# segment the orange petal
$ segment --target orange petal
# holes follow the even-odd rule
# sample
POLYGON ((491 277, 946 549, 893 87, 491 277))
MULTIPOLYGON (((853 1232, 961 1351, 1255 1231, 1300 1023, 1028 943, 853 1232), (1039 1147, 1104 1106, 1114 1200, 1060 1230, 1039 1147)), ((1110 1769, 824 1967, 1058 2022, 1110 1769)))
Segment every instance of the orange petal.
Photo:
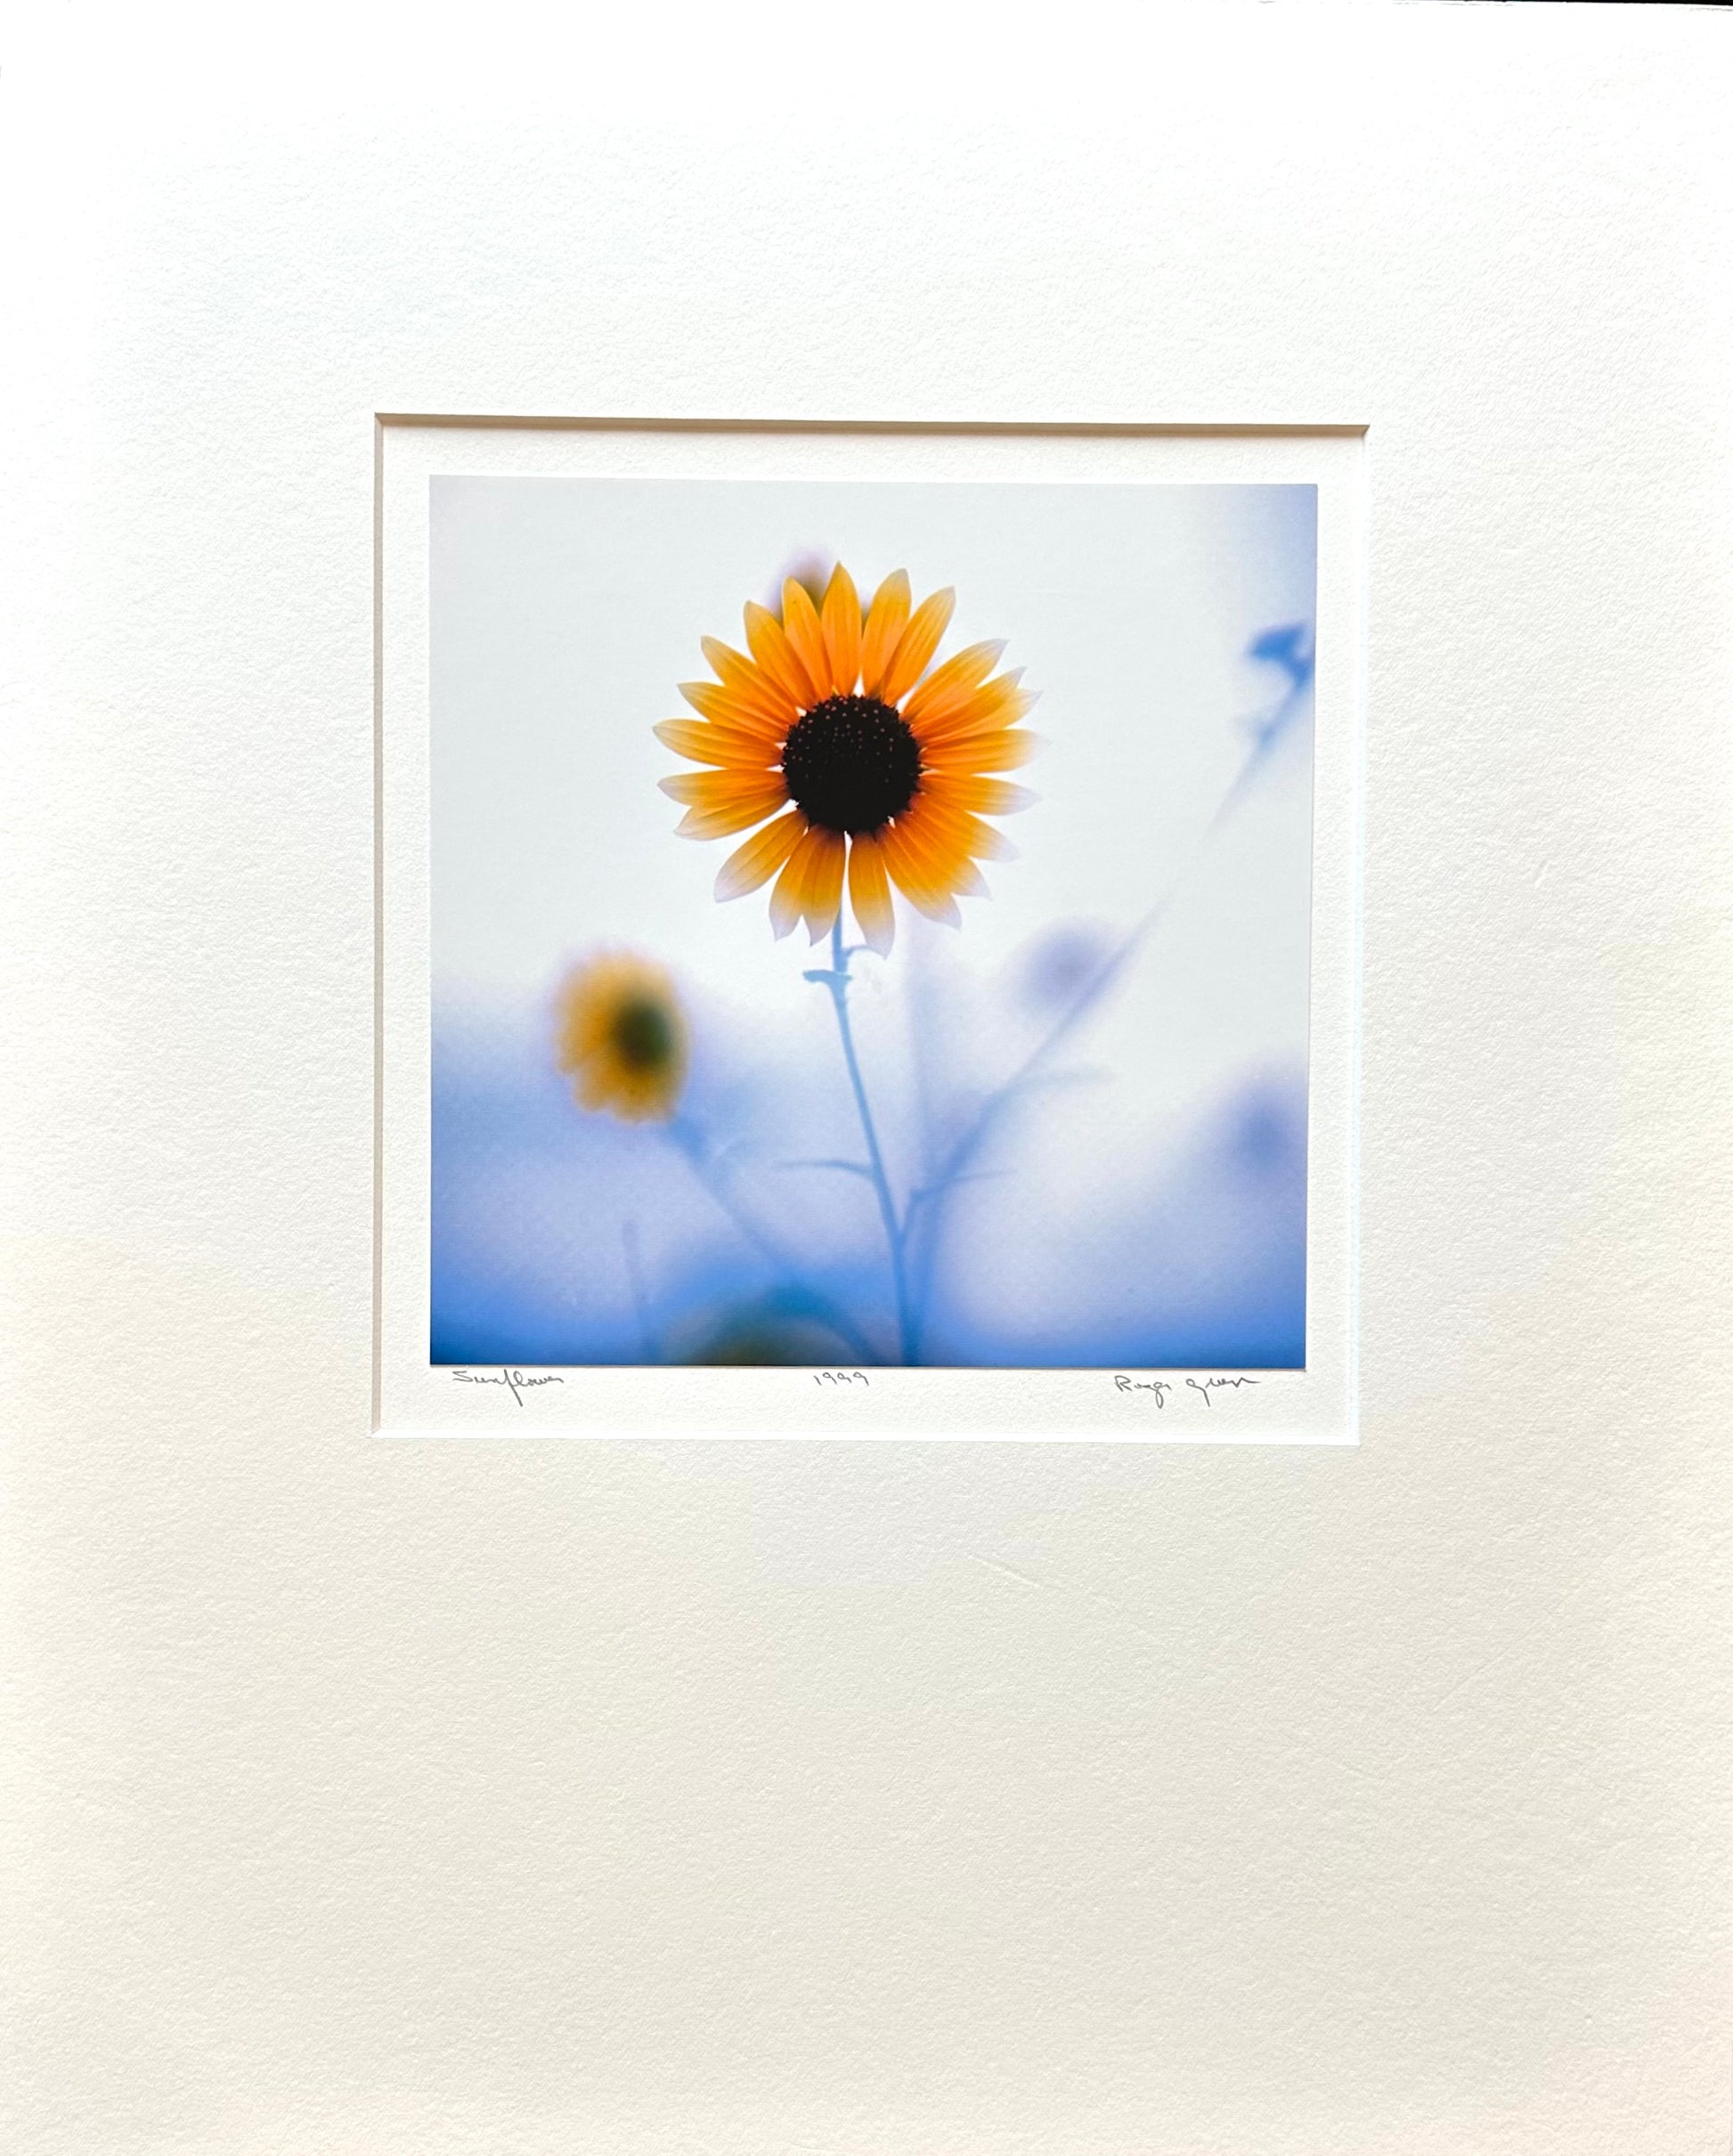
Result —
POLYGON ((998 830, 971 813, 947 803, 941 791, 929 789, 922 793, 919 828, 930 831, 974 858, 1005 860, 1017 858, 1016 848, 998 830))
POLYGON ((915 685, 932 658, 955 608, 955 592, 948 588, 931 596, 915 612, 897 646, 896 652, 876 693, 886 703, 896 704, 915 685))
POLYGON ((1021 729, 997 731, 970 736, 955 744, 943 744, 933 749, 923 748, 923 768, 975 775, 1017 769, 1037 754, 1044 744, 1040 736, 1021 729))
POLYGON ((785 863, 770 896, 769 913, 775 934, 779 939, 788 934, 805 912, 807 883, 812 859, 821 850, 826 834, 819 827, 806 826, 785 863))
POLYGON ((760 787, 713 806, 692 806, 677 827, 677 834, 699 840, 733 834, 761 822, 786 803, 788 796, 778 774, 760 787))
POLYGON ((784 582, 782 623, 785 634, 820 701, 829 691, 829 657, 819 620, 810 594, 801 583, 791 578, 784 582))
POLYGON ((911 601, 910 583, 906 572, 899 569, 885 578, 875 596, 864 627, 861 663, 861 681, 866 695, 877 696, 883 673, 890 663, 908 619, 911 601))
POLYGON ((926 775, 922 792, 945 805, 972 811, 976 814, 997 816, 1016 812, 1032 805, 1039 798, 1031 791, 1009 781, 936 769, 926 775))
POLYGON ((697 762, 761 771, 775 762, 781 753, 777 744, 737 730, 694 720, 671 720, 659 723, 652 729, 658 739, 680 755, 697 762))
POLYGON ((1002 641, 980 643, 966 647, 934 671, 909 696, 902 714, 911 726, 923 720, 937 725, 965 702, 989 673, 1005 647, 1002 641))
POLYGON ((934 891, 924 887, 912 888, 898 878, 898 886, 913 907, 928 918, 955 927, 963 925, 963 915, 955 898, 948 891, 934 891))
POLYGON ((756 663, 783 693, 790 696, 800 710, 810 708, 818 698, 796 653, 775 616, 756 602, 748 602, 744 611, 749 646, 756 663))
POLYGON ((731 672, 753 670, 751 660, 720 639, 704 635, 700 640, 706 659, 720 679, 726 680, 731 672))
POLYGON ((738 697, 758 714, 786 727, 797 714, 793 701, 749 659, 716 638, 701 638, 702 649, 723 687, 738 697))
POLYGON ((867 946, 882 956, 888 954, 892 946, 895 926, 888 874, 877 837, 861 834, 851 841, 849 858, 849 894, 860 931, 867 946))
POLYGON ((1013 851, 995 829, 962 812, 951 812, 938 806, 925 792, 899 822, 911 847, 914 862, 923 865, 931 879, 960 893, 983 892, 987 888, 971 857, 1000 858, 1013 851))
POLYGON ((952 897, 953 863, 923 842, 916 833, 911 832, 907 817, 885 827, 877 836, 884 864, 898 887, 917 909, 932 918, 960 926, 962 916, 952 897))
POLYGON ((876 833, 889 872, 900 887, 910 891, 914 885, 947 889, 951 868, 964 857, 957 847, 941 845, 932 829, 912 809, 876 833))
POLYGON ((782 867, 808 827, 801 813, 792 810, 754 834, 728 858, 716 877, 715 896, 720 902, 733 899, 758 889, 782 867))
POLYGON ((862 643, 862 616, 858 593, 849 572, 840 562, 834 570, 825 595, 821 622, 830 667, 830 688, 834 695, 853 695, 859 677, 862 643))
POLYGON ((814 835, 820 842, 815 849, 808 867, 803 913, 814 944, 828 932, 836 921, 840 908, 848 842, 842 833, 818 827, 814 835))
POLYGON ((1038 702, 1038 693, 1021 690, 1021 669, 1017 669, 948 703, 943 712, 926 712, 916 729, 923 742, 949 740, 974 732, 998 730, 1019 722, 1038 702))
POLYGON ((711 682, 684 682, 677 685, 682 697, 705 718, 716 723, 770 740, 778 740, 793 720, 768 714, 736 691, 711 682))
POLYGON ((675 774, 658 782, 660 790, 680 805, 705 809, 726 807, 762 794, 768 790, 786 799, 786 788, 780 773, 725 769, 707 769, 675 774))

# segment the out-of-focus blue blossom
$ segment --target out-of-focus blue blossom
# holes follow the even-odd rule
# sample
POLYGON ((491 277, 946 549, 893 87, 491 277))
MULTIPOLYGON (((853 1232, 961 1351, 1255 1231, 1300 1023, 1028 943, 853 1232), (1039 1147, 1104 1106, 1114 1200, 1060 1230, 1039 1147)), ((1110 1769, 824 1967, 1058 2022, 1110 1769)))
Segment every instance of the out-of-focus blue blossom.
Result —
POLYGON ((1253 660, 1273 662, 1288 672, 1296 687, 1310 680, 1314 669, 1313 631, 1310 622, 1301 622, 1268 628, 1254 638, 1247 647, 1247 655, 1253 660))
POLYGON ((888 1358, 895 1335, 873 1248, 871 1208, 845 1176, 777 1173, 777 1099, 770 1084, 696 1054, 681 1127, 631 1126, 578 1110, 531 1014, 484 1029, 453 1025, 435 1037, 433 1068, 430 1358, 436 1363, 614 1364, 742 1358, 747 1346, 779 1349, 771 1360, 875 1362, 888 1358), (704 1119, 716 1154, 701 1170, 688 1151, 687 1115, 704 1119), (786 1246, 780 1260, 740 1224, 786 1246))
POLYGON ((1310 622, 1295 622, 1267 629, 1251 639, 1245 651, 1249 660, 1277 666, 1287 678, 1287 686, 1273 704, 1249 716, 1242 723, 1251 746, 1239 774, 1219 804, 1210 826, 1213 834, 1233 817, 1280 742, 1311 710, 1315 661, 1314 632, 1310 622))
POLYGON ((1102 968, 1114 945, 1111 932, 1100 923, 1062 921, 1021 952, 1013 985, 1015 997, 1032 1014, 1050 1017, 1063 1010, 1102 968))
MULTIPOLYGON (((777 1073, 695 1083, 697 1107, 742 1134, 738 1200, 773 1230, 799 1226, 793 1265, 780 1266, 747 1240, 665 1132, 579 1114, 527 1027, 487 1039, 455 1036, 436 1045, 434 1066, 432 1360, 437 1363, 636 1364, 647 1362, 868 1363, 894 1359, 896 1333, 866 1194, 851 1176, 777 1167, 777 1073)), ((1008 1328, 972 1310, 943 1265, 935 1281, 925 1361, 972 1366, 1295 1367, 1305 1358, 1305 1110, 1303 1084, 1258 1076, 1212 1111, 1176 1161, 1128 1176, 1119 1206, 1098 1221, 1041 1321, 1008 1328)), ((1021 1205, 1014 1171, 994 1159, 956 1193, 959 1216, 945 1263, 966 1274, 979 1225, 971 1203, 1021 1205)), ((1020 1215, 1021 1233, 1042 1241, 1043 1223, 1020 1215)))
POLYGON ((1266 630, 1252 639, 1247 649, 1248 658, 1276 666, 1288 677, 1288 686, 1273 706, 1245 721, 1253 744, 1253 763, 1260 762, 1308 704, 1314 671, 1314 633, 1310 622, 1297 622, 1266 630))
POLYGON ((1304 1155, 1303 1105, 1267 1085, 1249 1086, 1233 1109, 1226 1140, 1231 1155, 1252 1175, 1274 1175, 1286 1164, 1304 1155))
POLYGON ((925 1359, 934 1363, 977 1366, 1284 1369, 1304 1367, 1306 1320, 1306 1104, 1303 1081, 1257 1075, 1208 1115, 1173 1162, 1128 1177, 1119 1204, 1078 1238, 1072 1224, 1048 1223, 1030 1214, 1014 1182, 958 1193, 956 1225, 935 1281, 925 1359), (983 1249, 1002 1248, 1013 1216, 1026 1246, 1043 1254, 1041 1314, 1012 1329, 996 1314, 996 1297, 970 1293, 972 1272, 983 1249), (1054 1262, 1062 1238, 1067 1257, 1054 1262))

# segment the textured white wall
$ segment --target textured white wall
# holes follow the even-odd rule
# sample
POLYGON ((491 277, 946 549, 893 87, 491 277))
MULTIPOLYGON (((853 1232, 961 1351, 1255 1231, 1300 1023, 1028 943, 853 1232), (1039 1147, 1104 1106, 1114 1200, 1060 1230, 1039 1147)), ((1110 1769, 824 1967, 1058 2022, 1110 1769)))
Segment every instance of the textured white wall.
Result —
POLYGON ((646 11, 549 26, 512 9, 202 12, 43 7, 4 40, 7 675, 4 1214, 12 1247, 3 1563, 8 1670, 5 2145, 25 2156, 1090 2152, 1092 2156, 1706 2156, 1728 2137, 1725 1084, 1729 535, 1728 21, 1710 9, 1244 5, 1142 12, 730 10, 690 30, 646 11), (1359 1452, 1015 1447, 370 1444, 373 411, 382 410, 1368 422, 1372 502, 1363 1140, 1363 1437, 1359 1452))

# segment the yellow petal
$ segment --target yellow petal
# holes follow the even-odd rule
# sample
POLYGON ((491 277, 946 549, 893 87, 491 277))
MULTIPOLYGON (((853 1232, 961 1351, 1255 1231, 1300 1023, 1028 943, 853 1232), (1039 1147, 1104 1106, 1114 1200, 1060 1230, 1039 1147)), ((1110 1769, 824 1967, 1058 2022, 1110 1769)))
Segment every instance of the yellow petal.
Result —
POLYGON ((921 826, 957 846, 966 854, 980 859, 1009 860, 1018 858, 1015 847, 1003 834, 974 815, 947 803, 941 792, 932 790, 923 792, 921 826))
POLYGON ((794 702, 748 658, 717 639, 705 637, 700 639, 704 652, 722 686, 746 704, 757 714, 786 727, 797 714, 794 702))
POLYGON ((807 826, 793 848, 771 893, 769 910, 774 933, 779 939, 788 934, 805 912, 807 883, 810 863, 822 846, 826 834, 818 826, 807 826))
POLYGON ((910 829, 910 819, 903 817, 878 834, 879 845, 889 874, 910 902, 929 917, 960 926, 961 915, 951 895, 956 861, 947 858, 910 829))
POLYGON ((678 685, 679 695, 707 720, 769 741, 777 741, 792 721, 792 716, 785 720, 767 714, 738 692, 713 683, 684 682, 678 685))
POLYGON ((883 956, 892 948, 895 926, 889 879, 880 843, 875 836, 861 835, 851 840, 849 858, 849 891, 853 910, 862 936, 868 947, 883 956))
POLYGON ((792 578, 784 582, 782 628, 819 701, 829 693, 829 657, 818 614, 810 595, 802 585, 792 578))
POLYGON ((955 592, 948 588, 931 596, 912 615, 876 693, 884 703, 897 704, 915 685, 932 658, 955 608, 955 592))
POLYGON ((1004 858, 1013 850, 996 830, 971 816, 941 809, 924 792, 899 821, 919 859, 923 859, 935 877, 959 893, 983 892, 987 888, 970 856, 979 854, 983 858, 1004 858))
POLYGON ((978 643, 964 648, 934 671, 910 696, 903 710, 904 719, 912 726, 923 720, 933 724, 940 723, 968 698, 991 671, 1005 649, 1003 641, 978 643))
POLYGON ((819 700, 793 647, 775 616, 756 602, 748 602, 744 611, 749 646, 758 665, 802 712, 819 700))
POLYGON ((652 729, 659 740, 688 761, 720 766, 728 766, 759 771, 775 763, 781 753, 776 744, 738 731, 694 720, 671 720, 659 723, 652 729))
POLYGON ((1017 812, 1032 805, 1039 797, 1028 789, 1006 780, 938 769, 926 774, 921 791, 947 806, 965 810, 979 815, 997 816, 1017 812))
POLYGON ((804 915, 814 944, 829 932, 836 920, 840 907, 848 841, 842 833, 818 827, 814 835, 820 842, 815 849, 808 871, 805 891, 804 915))
POLYGON ((808 827, 803 817, 793 810, 750 837, 725 862, 716 879, 715 896, 719 901, 731 900, 759 888, 782 867, 808 827))
POLYGON ((861 681, 866 695, 877 696, 883 673, 890 663, 908 619, 912 593, 907 572, 899 570, 887 576, 874 597, 863 632, 861 681))
POLYGON ((753 791, 712 807, 691 807, 678 826, 676 834, 696 839, 705 839, 733 834, 761 822, 787 802, 787 793, 778 776, 753 791))
POLYGON ((963 917, 955 898, 948 891, 938 891, 923 887, 912 887, 898 878, 898 887, 915 909, 930 919, 955 927, 962 927, 963 917))
POLYGON ((971 774, 983 774, 1019 768, 1037 754, 1044 744, 1039 736, 1019 728, 972 736, 955 744, 941 744, 934 751, 923 750, 923 768, 971 774))
POLYGON ((948 700, 944 712, 925 713, 915 730, 924 744, 952 740, 976 732, 999 730, 1021 721, 1038 701, 1038 693, 1021 690, 1021 668, 985 684, 956 699, 948 700))
POLYGON ((862 641, 862 616, 858 593, 849 572, 840 562, 834 570, 825 596, 821 622, 830 667, 830 686, 834 695, 853 695, 859 677, 862 641))
POLYGON ((707 769, 677 774, 658 782, 660 791, 681 805, 704 809, 721 808, 761 796, 769 790, 772 799, 786 800, 786 789, 780 775, 724 769, 707 769))

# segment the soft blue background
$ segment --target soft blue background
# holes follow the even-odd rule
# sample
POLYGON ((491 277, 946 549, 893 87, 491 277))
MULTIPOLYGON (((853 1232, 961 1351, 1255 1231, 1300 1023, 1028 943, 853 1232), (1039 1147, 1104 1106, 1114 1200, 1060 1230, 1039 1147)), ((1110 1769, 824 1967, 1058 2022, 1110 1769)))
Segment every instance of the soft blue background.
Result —
POLYGON ((959 594, 948 646, 995 635, 1045 696, 1031 721, 1049 747, 1022 777, 1042 799, 1006 826, 1023 858, 988 869, 993 898, 966 902, 960 933, 903 915, 891 959, 859 958, 853 1008, 898 1191, 920 1185, 983 1093, 1013 1069, 1100 957, 1171 892, 1171 903, 1035 1091, 1006 1117, 951 1203, 931 1264, 927 1361, 1002 1364, 1293 1366, 1304 1362, 1306 1073, 1310 843, 1309 650, 1315 579, 1315 495, 1311 488, 439 479, 433 481, 433 1360, 614 1363, 721 1354, 858 1361, 891 1340, 888 1278, 871 1189, 852 1176, 792 1163, 860 1152, 826 996, 804 980, 805 940, 772 940, 762 893, 719 907, 710 888, 729 844, 679 841, 656 778, 681 767, 649 730, 682 710, 673 683, 704 675, 700 634, 739 643, 742 600, 772 598, 786 567, 842 555, 866 590, 892 566, 959 594), (565 966, 599 944, 638 948, 672 967, 693 1015, 696 1053, 687 1113, 725 1159, 733 1196, 799 1263, 800 1292, 759 1256, 663 1133, 581 1114, 550 1060, 549 997, 565 966))

